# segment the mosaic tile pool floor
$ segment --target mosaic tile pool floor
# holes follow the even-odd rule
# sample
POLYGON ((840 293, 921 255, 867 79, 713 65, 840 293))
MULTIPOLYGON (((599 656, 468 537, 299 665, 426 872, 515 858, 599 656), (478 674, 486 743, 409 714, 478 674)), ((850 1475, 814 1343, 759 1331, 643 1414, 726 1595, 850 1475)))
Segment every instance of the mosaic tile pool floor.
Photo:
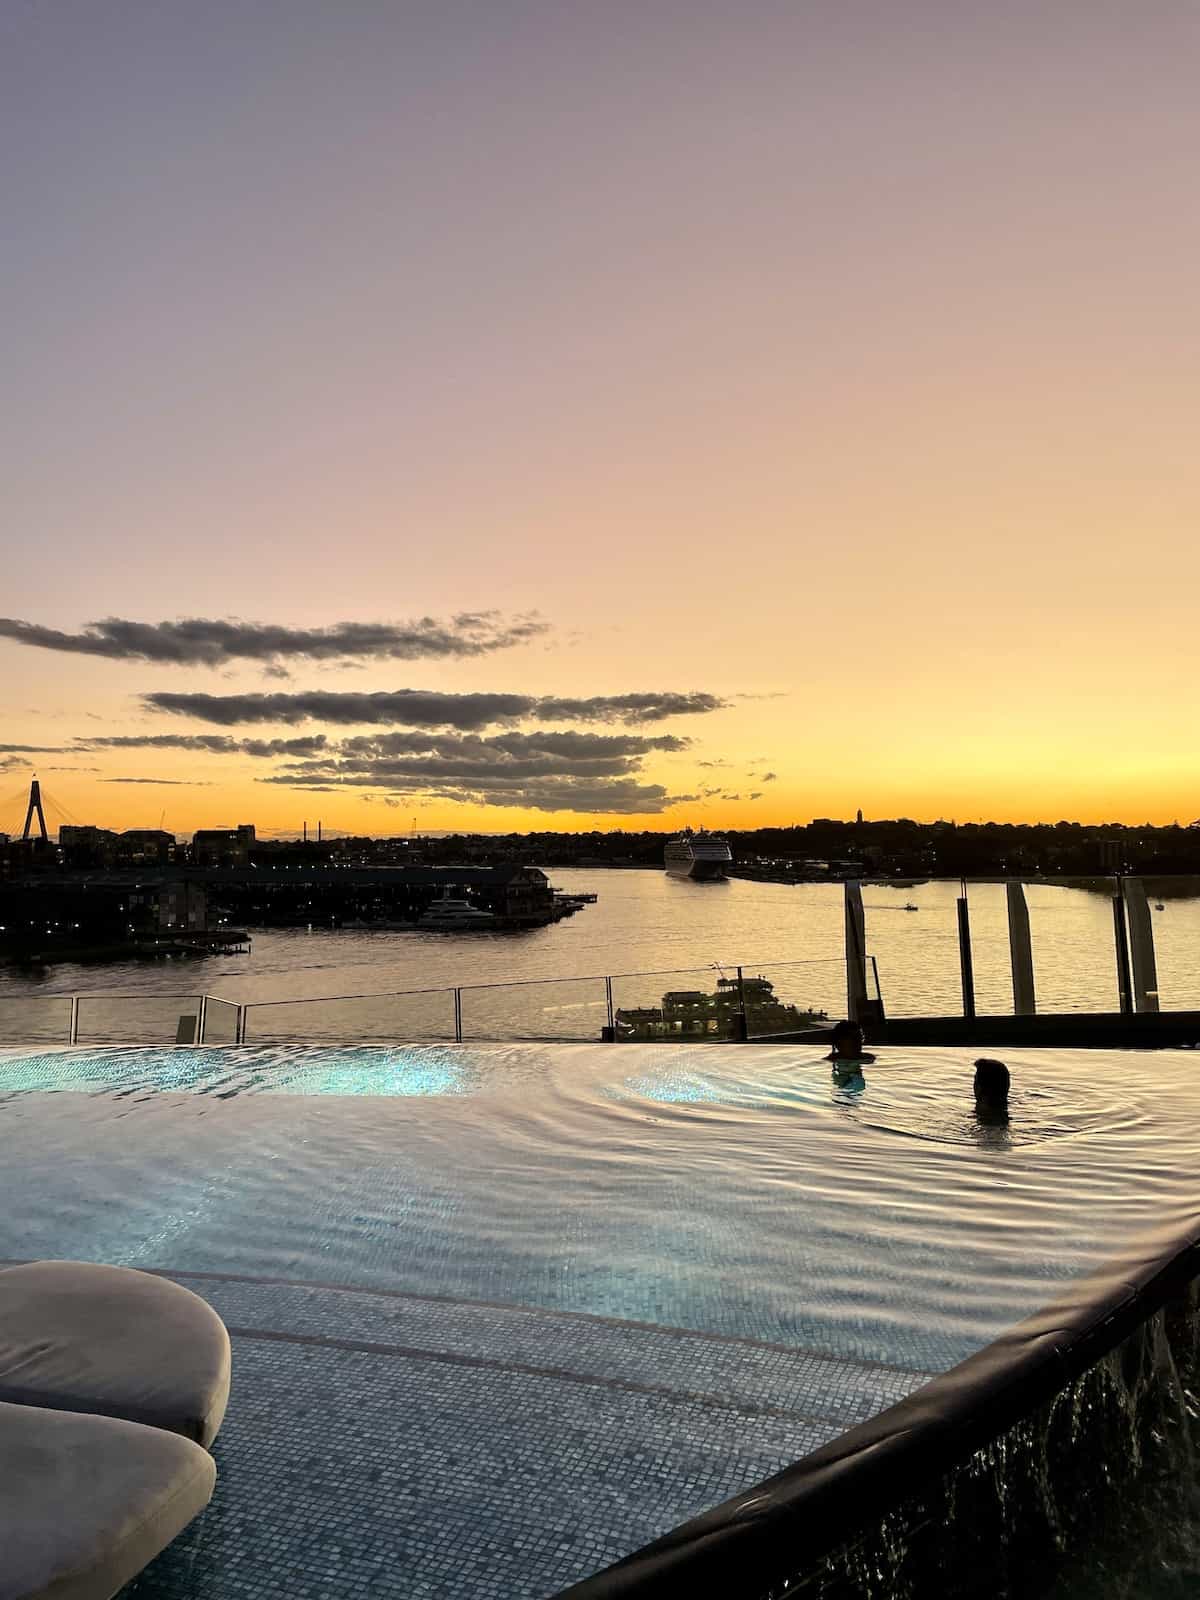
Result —
POLYGON ((932 1050, 877 1063, 852 1095, 831 1082, 828 1065, 783 1047, 595 1047, 0 1052, 0 1257, 74 1256, 162 1270, 209 1299, 233 1331, 235 1387, 218 1443, 218 1494, 206 1514, 126 1591, 124 1600, 358 1600, 362 1595, 542 1600, 890 1405, 1053 1297, 1058 1287, 1192 1203, 1198 1093, 1191 1054, 1011 1053, 1016 1089, 1008 1129, 979 1128, 965 1110, 969 1064, 932 1050))

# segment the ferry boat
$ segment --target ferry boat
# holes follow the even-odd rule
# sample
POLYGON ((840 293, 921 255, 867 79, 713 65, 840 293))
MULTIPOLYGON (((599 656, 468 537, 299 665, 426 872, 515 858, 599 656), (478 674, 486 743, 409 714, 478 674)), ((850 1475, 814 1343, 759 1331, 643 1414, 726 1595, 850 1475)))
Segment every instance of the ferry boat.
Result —
POLYGON ((773 984, 762 975, 745 975, 742 979, 720 977, 714 991, 667 991, 657 1006, 619 1008, 614 1015, 616 1041, 651 1041, 665 1038, 693 1036, 718 1040, 766 1036, 805 1030, 828 1023, 827 1011, 785 1003, 775 994, 773 984))
POLYGON ((447 891, 441 898, 433 902, 417 922, 417 928, 424 931, 455 931, 484 929, 497 926, 499 920, 495 914, 474 905, 466 899, 452 897, 447 891))
POLYGON ((669 875, 701 881, 723 880, 727 869, 732 863, 732 854, 727 840, 720 836, 701 830, 697 832, 687 829, 667 842, 664 853, 664 867, 669 875))

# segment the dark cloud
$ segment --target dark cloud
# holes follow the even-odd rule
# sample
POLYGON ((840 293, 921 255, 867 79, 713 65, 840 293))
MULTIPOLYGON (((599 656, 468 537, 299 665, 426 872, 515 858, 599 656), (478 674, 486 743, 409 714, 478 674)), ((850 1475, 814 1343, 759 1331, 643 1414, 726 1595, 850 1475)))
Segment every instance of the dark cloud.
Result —
POLYGON ((690 740, 672 735, 603 734, 577 730, 563 731, 536 730, 506 732, 485 737, 475 734, 412 731, 352 737, 330 748, 330 757, 339 756, 343 763, 360 762, 379 763, 397 758, 432 757, 451 762, 467 761, 472 764, 509 765, 515 762, 547 759, 562 768, 638 760, 653 751, 676 752, 689 748, 690 740))
POLYGON ((680 715, 705 714, 721 709, 726 703, 715 695, 697 691, 687 692, 653 692, 575 699, 546 697, 538 701, 533 715, 544 721, 578 720, 640 724, 656 722, 680 715))
POLYGON ((749 795, 750 801, 755 801, 762 797, 763 791, 752 791, 749 795))
POLYGON ((572 719, 585 722, 645 724, 680 715, 702 714, 717 710, 725 703, 715 695, 699 692, 661 692, 569 699, 494 692, 458 693, 406 689, 371 693, 324 691, 230 694, 155 692, 143 697, 148 708, 224 726, 261 722, 291 724, 312 720, 341 725, 388 725, 398 727, 452 728, 467 732, 524 720, 551 722, 572 719))
POLYGON ((777 774, 772 771, 759 774, 759 781, 765 783, 777 781, 777 774))
POLYGON ((39 648, 108 659, 217 667, 238 659, 274 664, 278 658, 296 657, 323 660, 354 659, 418 659, 475 657, 510 648, 546 634, 551 626, 533 614, 506 617, 494 610, 460 614, 446 621, 426 617, 403 623, 340 622, 324 628, 307 629, 229 619, 189 618, 151 623, 109 617, 86 625, 80 633, 70 633, 14 618, 0 618, 0 638, 39 648))
POLYGON ((0 744, 0 754, 63 754, 70 753, 69 747, 57 746, 48 747, 18 744, 0 744))
POLYGON ((344 775, 337 784, 319 784, 301 777, 273 776, 258 781, 302 789, 308 792, 327 792, 340 787, 368 787, 474 805, 595 814, 655 814, 691 797, 670 795, 662 785, 642 783, 631 777, 544 776, 533 780, 491 777, 480 783, 436 783, 427 775, 380 780, 376 775, 344 775))
POLYGON ((299 736, 289 739, 235 739, 227 735, 198 735, 146 735, 87 738, 78 741, 76 748, 94 751, 103 748, 136 749, 175 749, 214 754, 240 754, 260 758, 317 754, 327 747, 326 735, 299 736))
POLYGON ((641 764, 650 753, 685 750, 690 742, 677 736, 564 730, 508 731, 486 737, 473 733, 408 731, 356 736, 334 744, 316 758, 294 762, 262 781, 306 790, 369 789, 393 805, 398 795, 450 800, 458 803, 555 811, 615 813, 660 812, 675 801, 663 786, 642 781, 641 764))
POLYGON ((302 786, 330 784, 423 794, 487 804, 539 805, 541 809, 567 809, 572 786, 589 786, 589 800, 602 793, 620 810, 639 809, 630 796, 654 810, 662 809, 666 792, 660 786, 639 784, 641 763, 650 752, 675 752, 687 748, 688 741, 672 735, 605 734, 588 730, 508 732, 486 737, 475 734, 408 732, 356 737, 331 746, 319 758, 291 763, 266 781, 302 786), (540 794, 545 804, 529 797, 540 794))
POLYGON ((187 787, 202 786, 213 786, 208 782, 196 780, 178 780, 160 779, 148 777, 116 777, 99 780, 106 783, 169 786, 183 786, 187 787))
MULTIPOLYGON (((118 735, 78 741, 80 749, 181 750, 207 755, 232 755, 284 759, 287 763, 264 781, 312 793, 367 788, 389 795, 419 795, 485 805, 505 805, 553 811, 658 812, 674 801, 663 786, 641 782, 641 765, 650 754, 675 754, 689 749, 691 740, 675 734, 537 728, 509 729, 488 735, 439 729, 385 731, 331 740, 324 734, 268 739, 239 738, 228 734, 118 735)), ((178 782, 146 778, 108 780, 116 782, 178 782)))

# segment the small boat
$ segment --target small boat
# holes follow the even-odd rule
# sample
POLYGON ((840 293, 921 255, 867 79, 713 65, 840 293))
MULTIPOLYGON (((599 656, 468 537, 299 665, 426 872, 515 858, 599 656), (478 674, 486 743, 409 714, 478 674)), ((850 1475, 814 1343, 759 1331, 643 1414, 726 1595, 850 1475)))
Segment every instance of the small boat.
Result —
POLYGON ((1164 904, 1160 901, 1155 904, 1155 910, 1162 912, 1165 908, 1164 904))
POLYGON ((909 902, 903 906, 903 910, 907 912, 917 912, 920 908, 916 904, 909 902))

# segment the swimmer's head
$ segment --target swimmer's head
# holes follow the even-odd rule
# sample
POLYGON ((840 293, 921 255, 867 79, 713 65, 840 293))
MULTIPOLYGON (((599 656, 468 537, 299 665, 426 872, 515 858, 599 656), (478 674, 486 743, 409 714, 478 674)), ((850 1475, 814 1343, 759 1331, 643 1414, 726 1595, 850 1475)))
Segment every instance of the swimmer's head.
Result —
POLYGON ((863 1030, 857 1022, 850 1020, 842 1020, 835 1025, 831 1033, 832 1053, 834 1058, 848 1060, 862 1059, 864 1042, 863 1030))
POLYGON ((975 1064, 974 1093, 977 1105, 989 1108, 1006 1107, 1011 1083, 1010 1071, 1002 1061, 988 1058, 979 1058, 975 1064))

